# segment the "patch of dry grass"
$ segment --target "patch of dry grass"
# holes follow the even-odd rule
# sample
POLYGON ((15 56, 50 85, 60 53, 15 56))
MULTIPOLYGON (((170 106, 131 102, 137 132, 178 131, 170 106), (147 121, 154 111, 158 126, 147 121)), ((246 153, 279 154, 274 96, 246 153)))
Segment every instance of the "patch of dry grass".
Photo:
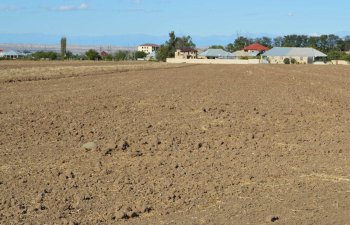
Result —
POLYGON ((109 74, 133 71, 138 71, 156 69, 161 69, 183 67, 186 65, 174 64, 141 62, 119 63, 107 63, 103 62, 97 63, 96 62, 92 63, 87 62, 83 63, 75 62, 69 62, 65 63, 61 62, 54 63, 50 62, 36 62, 21 62, 19 61, 14 63, 8 63, 1 68, 0 73, 0 83, 5 83, 25 81, 45 80, 56 79, 71 77, 85 76, 109 74), (24 63, 26 66, 22 66, 24 63))

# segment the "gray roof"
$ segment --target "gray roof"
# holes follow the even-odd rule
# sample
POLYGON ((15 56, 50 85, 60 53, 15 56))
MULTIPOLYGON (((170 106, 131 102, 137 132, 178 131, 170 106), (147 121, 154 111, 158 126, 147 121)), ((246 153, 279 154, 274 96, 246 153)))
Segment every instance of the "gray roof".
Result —
POLYGON ((311 48, 306 48, 286 47, 275 47, 270 50, 264 53, 263 56, 279 56, 298 57, 327 57, 327 55, 315 49, 311 48))
POLYGON ((225 51, 221 49, 209 49, 204 52, 200 54, 200 56, 211 57, 233 57, 233 54, 229 52, 225 51))
POLYGON ((261 52, 257 51, 251 51, 247 52, 243 50, 241 50, 239 51, 233 52, 233 56, 238 57, 254 57, 256 56, 261 52))

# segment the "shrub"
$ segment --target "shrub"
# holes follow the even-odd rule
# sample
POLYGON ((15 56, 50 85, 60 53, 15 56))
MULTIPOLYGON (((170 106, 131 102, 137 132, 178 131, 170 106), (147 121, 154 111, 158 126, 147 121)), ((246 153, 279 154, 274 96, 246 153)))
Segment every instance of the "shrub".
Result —
POLYGON ((140 58, 144 58, 148 55, 144 52, 140 51, 136 51, 135 53, 135 57, 136 59, 140 58))
POLYGON ((283 60, 284 64, 290 64, 290 59, 288 58, 286 58, 283 60))
POLYGON ((122 61, 127 60, 128 56, 128 53, 130 52, 126 51, 119 51, 115 53, 115 60, 118 61, 122 61))
POLYGON ((36 60, 45 59, 56 60, 58 58, 58 54, 56 52, 48 51, 50 52, 39 51, 34 53, 33 52, 32 57, 36 60))
POLYGON ((96 50, 91 49, 85 53, 86 57, 90 60, 98 60, 100 59, 100 55, 99 54, 96 50))
POLYGON ((292 63, 290 64, 297 64, 297 63, 296 59, 292 58, 290 62, 292 63))

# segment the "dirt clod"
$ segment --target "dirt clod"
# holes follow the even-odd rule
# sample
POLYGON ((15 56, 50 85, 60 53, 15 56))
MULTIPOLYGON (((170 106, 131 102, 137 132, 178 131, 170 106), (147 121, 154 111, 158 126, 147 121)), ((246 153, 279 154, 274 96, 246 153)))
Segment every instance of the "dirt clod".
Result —
POLYGON ((82 146, 86 151, 97 150, 98 146, 95 142, 89 142, 87 143, 86 143, 82 146))

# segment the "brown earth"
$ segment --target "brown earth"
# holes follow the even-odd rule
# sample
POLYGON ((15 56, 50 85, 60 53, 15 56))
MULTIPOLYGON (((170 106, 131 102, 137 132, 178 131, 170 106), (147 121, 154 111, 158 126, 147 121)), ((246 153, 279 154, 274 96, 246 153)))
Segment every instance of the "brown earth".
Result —
POLYGON ((104 73, 106 64, 95 63, 88 77, 78 71, 88 70, 91 65, 68 63, 70 68, 76 70, 73 76, 66 76, 64 67, 50 78, 51 69, 46 75, 42 68, 60 68, 60 63, 37 64, 7 63, 0 62, 0 132, 0 224, 212 224, 350 224, 350 67, 341 66, 195 65, 183 65, 171 66, 164 64, 144 64, 144 69, 117 70, 104 73), (91 141, 98 145, 97 149, 87 150, 81 146, 91 141), (24 79, 27 69, 31 71, 31 79, 24 79), (38 76, 46 79, 32 79, 37 68, 38 76), (23 72, 13 73, 18 68, 23 72))

